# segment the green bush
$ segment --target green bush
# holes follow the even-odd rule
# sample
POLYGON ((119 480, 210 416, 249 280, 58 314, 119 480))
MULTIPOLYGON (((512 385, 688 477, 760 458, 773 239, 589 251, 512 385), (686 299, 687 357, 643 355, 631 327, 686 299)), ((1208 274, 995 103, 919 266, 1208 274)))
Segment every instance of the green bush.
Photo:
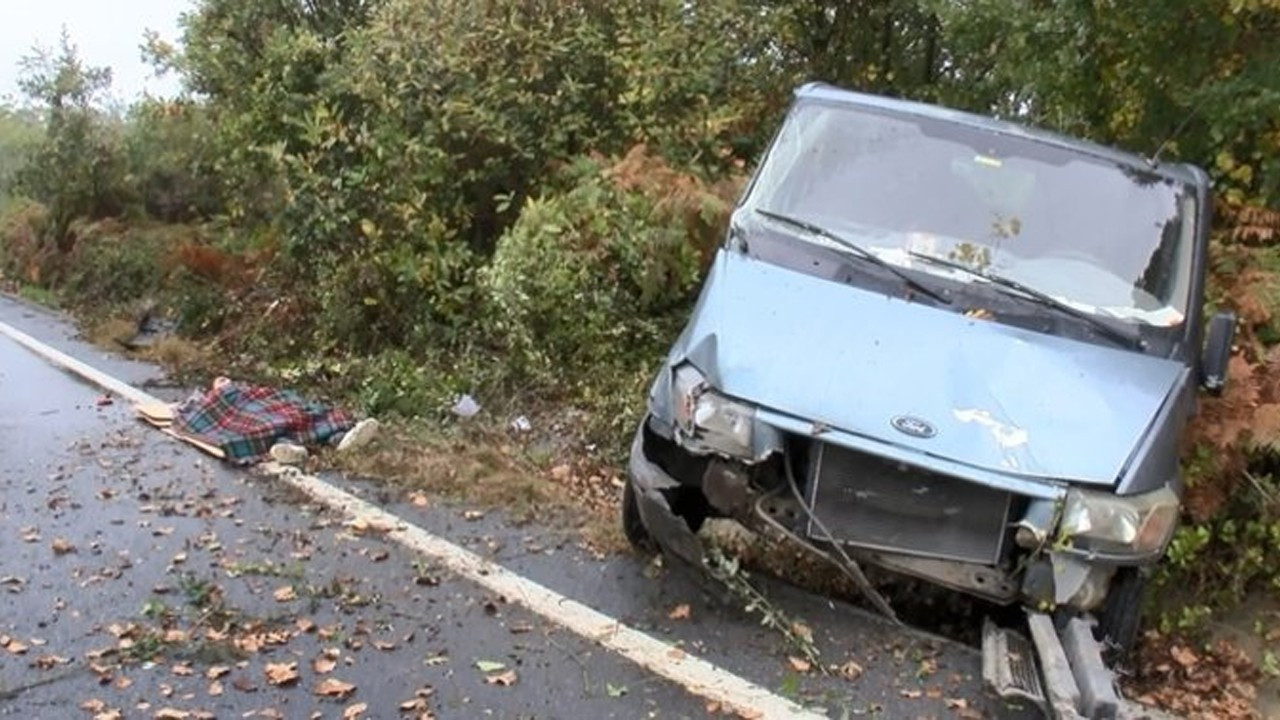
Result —
POLYGON ((552 388, 579 389, 618 382, 619 375, 650 371, 686 314, 696 288, 707 248, 703 237, 691 231, 690 214, 717 228, 729 205, 691 177, 680 176, 637 152, 609 168, 594 160, 580 160, 569 173, 570 189, 526 202, 515 224, 500 238, 491 264, 483 271, 481 283, 489 303, 491 336, 500 346, 514 376, 552 388))
POLYGON ((146 98, 135 104, 128 113, 123 145, 132 197, 147 217, 166 222, 186 222, 214 217, 224 210, 223 188, 218 171, 219 159, 215 143, 216 127, 207 107, 189 100, 161 100, 146 98))

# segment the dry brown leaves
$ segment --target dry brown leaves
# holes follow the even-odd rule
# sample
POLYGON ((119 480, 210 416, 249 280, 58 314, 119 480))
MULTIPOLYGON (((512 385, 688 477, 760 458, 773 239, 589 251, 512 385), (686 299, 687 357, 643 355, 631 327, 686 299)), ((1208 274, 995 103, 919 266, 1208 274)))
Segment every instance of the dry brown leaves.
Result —
POLYGON ((341 699, 345 699, 355 692, 356 686, 333 677, 328 677, 316 684, 313 689, 313 693, 318 696, 329 697, 341 699))
POLYGON ((297 662, 292 662, 271 663, 267 663, 264 669, 265 676, 268 683, 274 686, 286 686, 297 682, 299 678, 297 667, 297 662))
POLYGON ((336 667, 340 652, 337 648, 328 648, 323 651, 312 660, 312 668, 315 673, 320 674, 326 674, 332 672, 336 667))
POLYGON ((1259 717, 1254 707, 1259 671, 1243 652, 1224 640, 1210 648, 1196 649, 1184 642, 1151 632, 1144 637, 1139 651, 1138 674, 1126 683, 1125 694, 1143 704, 1188 717, 1210 717, 1225 720, 1254 720, 1259 717))
POLYGON ((517 683, 518 677, 515 669, 509 669, 502 672, 486 676, 484 681, 488 684, 503 686, 511 686, 517 683))
POLYGON ((0 635, 0 647, 14 655, 22 655, 28 651, 29 646, 17 639, 6 635, 0 635))

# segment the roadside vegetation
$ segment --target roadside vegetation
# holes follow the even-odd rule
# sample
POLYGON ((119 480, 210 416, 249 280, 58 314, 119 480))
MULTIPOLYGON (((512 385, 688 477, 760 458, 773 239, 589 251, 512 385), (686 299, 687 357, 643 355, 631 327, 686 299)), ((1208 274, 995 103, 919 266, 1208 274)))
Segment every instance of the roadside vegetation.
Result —
POLYGON ((180 46, 149 37, 144 48, 159 69, 180 74, 187 92, 175 99, 142 98, 123 111, 102 105, 109 74, 81 63, 69 38, 25 64, 25 106, 0 109, 0 271, 8 289, 74 309, 101 338, 122 338, 142 315, 169 319, 185 341, 151 351, 184 371, 229 373, 320 389, 375 415, 416 419, 405 427, 439 427, 460 394, 475 396, 500 428, 519 414, 530 417, 538 441, 499 436, 551 482, 610 485, 656 361, 680 327, 737 192, 797 85, 811 79, 995 114, 1206 168, 1214 178, 1217 207, 1210 306, 1235 308, 1242 322, 1228 393, 1203 401, 1184 464, 1190 487, 1187 516, 1159 578, 1160 629, 1192 633, 1251 593, 1280 596, 1280 90, 1280 0, 1030 4, 1013 0, 881 0, 865 3, 656 0, 644 3, 370 0, 316 0, 306 3, 199 0, 185 16, 180 46))

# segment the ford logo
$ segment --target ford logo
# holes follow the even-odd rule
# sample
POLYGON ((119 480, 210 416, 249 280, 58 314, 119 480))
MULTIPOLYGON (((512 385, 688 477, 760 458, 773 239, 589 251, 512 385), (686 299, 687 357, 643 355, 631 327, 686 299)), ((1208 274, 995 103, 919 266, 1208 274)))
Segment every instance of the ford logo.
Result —
POLYGON ((937 433, 936 428, 928 422, 918 417, 906 415, 895 416, 890 422, 892 426, 898 431, 911 436, 925 439, 934 437, 937 433))

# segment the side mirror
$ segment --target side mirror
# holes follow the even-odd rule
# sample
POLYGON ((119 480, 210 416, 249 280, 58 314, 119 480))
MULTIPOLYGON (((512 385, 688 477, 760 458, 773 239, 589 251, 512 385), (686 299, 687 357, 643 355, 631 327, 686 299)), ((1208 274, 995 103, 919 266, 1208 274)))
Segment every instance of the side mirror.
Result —
POLYGON ((1218 311, 1209 319, 1201 361, 1200 376, 1201 382, 1205 390, 1214 395, 1220 395, 1225 387, 1235 333, 1236 317, 1234 313, 1227 311, 1218 311))

